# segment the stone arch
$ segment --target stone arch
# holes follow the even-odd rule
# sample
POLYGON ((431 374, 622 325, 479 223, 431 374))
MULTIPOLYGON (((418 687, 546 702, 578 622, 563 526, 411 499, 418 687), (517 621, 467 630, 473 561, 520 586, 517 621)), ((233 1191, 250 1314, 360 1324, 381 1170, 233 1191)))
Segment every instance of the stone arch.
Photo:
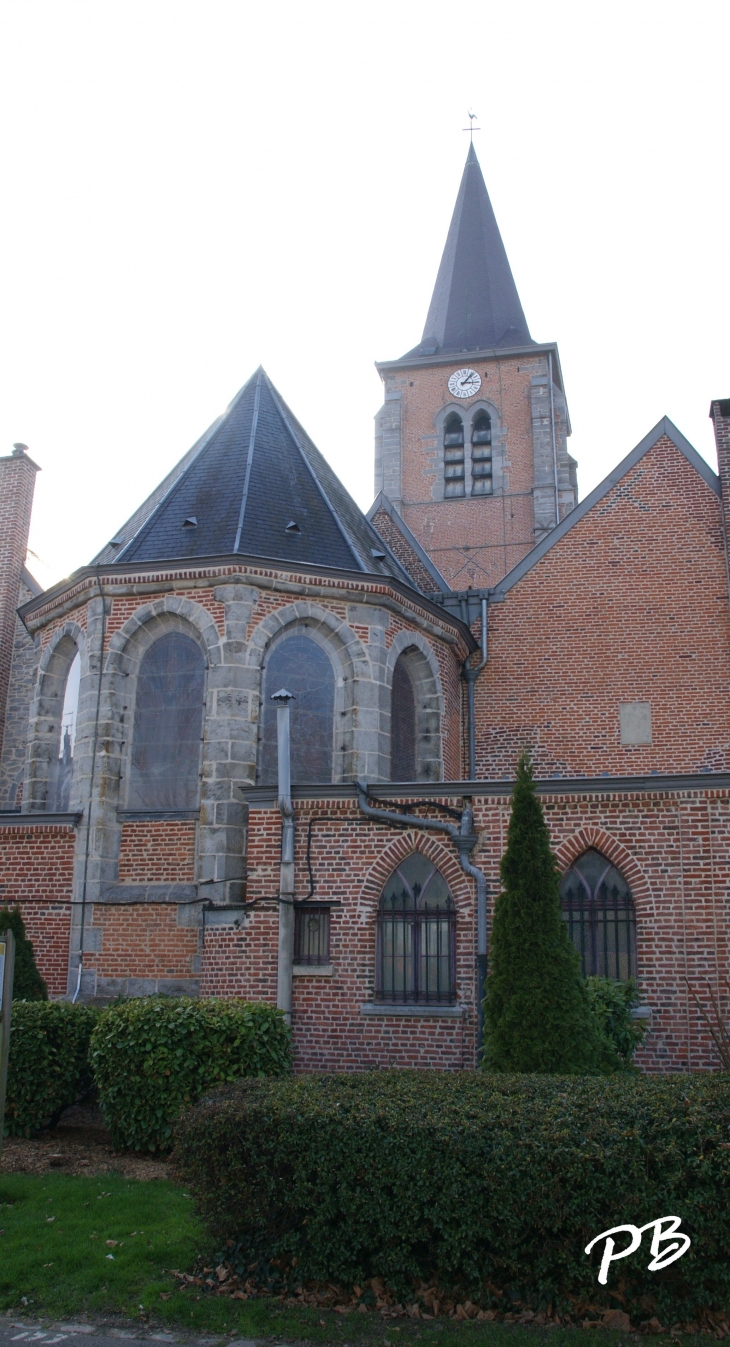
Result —
POLYGON ((307 601, 297 601, 276 610, 258 623, 251 636, 246 654, 247 663, 257 674, 255 720, 259 723, 262 694, 262 667, 267 651, 290 634, 304 632, 324 648, 332 661, 335 672, 335 695, 334 716, 336 730, 333 755, 333 781, 338 782, 349 780, 368 767, 364 740, 368 727, 365 688, 373 682, 371 662, 360 639, 345 620, 321 605, 307 601))
POLYGON ((439 664, 433 649, 423 633, 401 629, 394 639, 387 654, 385 677, 387 691, 386 718, 388 741, 391 742, 391 699, 395 666, 401 656, 405 659, 414 690, 416 702, 416 780, 443 780, 442 726, 444 702, 439 664))
POLYGON ((30 706, 28 747, 23 795, 24 807, 29 812, 45 811, 47 805, 53 763, 58 754, 64 696, 68 674, 77 652, 81 660, 80 708, 91 692, 87 634, 84 628, 74 620, 67 620, 54 631, 42 654, 37 671, 35 694, 30 706))
POLYGON ((574 861, 588 850, 595 849, 620 870, 629 886, 637 915, 642 921, 656 916, 655 901, 649 883, 634 856, 621 842, 600 826, 587 824, 560 844, 555 853, 561 873, 565 874, 574 861))

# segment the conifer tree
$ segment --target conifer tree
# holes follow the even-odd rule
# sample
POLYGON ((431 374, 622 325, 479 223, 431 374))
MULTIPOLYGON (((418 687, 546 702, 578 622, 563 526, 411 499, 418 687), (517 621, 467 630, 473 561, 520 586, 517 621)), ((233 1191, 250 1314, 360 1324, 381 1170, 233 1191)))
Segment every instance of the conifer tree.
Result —
POLYGON ((13 1000, 44 1001, 48 999, 47 987, 36 966, 32 944, 26 935, 20 910, 7 908, 0 909, 0 939, 6 930, 12 929, 15 939, 15 959, 13 989, 13 1000))
POLYGON ((501 863, 502 890, 496 901, 490 952, 490 971, 486 981, 484 1068, 497 1071, 575 1073, 611 1069, 608 1052, 591 1009, 580 970, 580 960, 560 913, 559 878, 541 805, 536 795, 529 755, 523 751, 518 764, 506 850, 501 863))

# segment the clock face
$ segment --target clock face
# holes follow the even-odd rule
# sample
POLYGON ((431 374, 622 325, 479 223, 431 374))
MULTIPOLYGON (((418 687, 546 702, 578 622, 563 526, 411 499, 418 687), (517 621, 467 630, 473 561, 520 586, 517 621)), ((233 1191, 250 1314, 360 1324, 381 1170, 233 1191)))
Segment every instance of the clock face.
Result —
POLYGON ((448 387, 452 395, 461 398, 468 398, 477 394, 481 386, 481 376, 472 368, 463 368, 454 372, 448 380, 448 387))

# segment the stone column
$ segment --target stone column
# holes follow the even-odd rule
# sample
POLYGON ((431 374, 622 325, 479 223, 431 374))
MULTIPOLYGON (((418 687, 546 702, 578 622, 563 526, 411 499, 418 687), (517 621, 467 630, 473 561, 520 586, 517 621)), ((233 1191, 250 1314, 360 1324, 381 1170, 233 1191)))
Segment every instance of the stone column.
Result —
POLYGON ((18 445, 10 456, 0 457, 0 750, 1 754, 14 639, 22 569, 25 565, 36 473, 40 468, 26 455, 25 446, 18 445))

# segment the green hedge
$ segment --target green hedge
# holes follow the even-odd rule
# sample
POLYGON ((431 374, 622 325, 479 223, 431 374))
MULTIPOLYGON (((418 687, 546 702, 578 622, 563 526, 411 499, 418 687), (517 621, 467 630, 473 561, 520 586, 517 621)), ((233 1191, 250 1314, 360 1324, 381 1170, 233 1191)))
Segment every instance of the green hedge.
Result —
POLYGON ((720 1075, 603 1078, 380 1071, 373 1073, 240 1083, 199 1102, 178 1124, 176 1158, 215 1236, 240 1242, 241 1260, 296 1260, 296 1278, 365 1284, 367 1278, 381 1275, 400 1296, 419 1279, 505 1310, 511 1300, 541 1308, 577 1297, 616 1306, 608 1293, 621 1289, 631 1312, 645 1319, 650 1295, 664 1324, 693 1318, 700 1308, 730 1309, 730 1078, 720 1075), (679 1215, 693 1245, 686 1255, 661 1272, 648 1273, 650 1231, 637 1254, 614 1265, 606 1289, 597 1284, 601 1248, 587 1258, 582 1250, 599 1233, 627 1221, 639 1226, 666 1215, 679 1215))
POLYGON ((92 1081, 88 1060, 89 1041, 99 1013, 92 1007, 61 1002, 36 1001, 32 1002, 14 1001, 12 1006, 5 1121, 5 1135, 26 1137, 55 1121, 63 1110, 89 1091, 92 1081))
POLYGON ((111 1006, 102 1015, 92 1039, 90 1056, 103 1114, 116 1146, 151 1151, 170 1149, 173 1125, 185 1106, 197 1100, 214 1085, 248 1076, 278 1075, 289 1070, 291 1063, 291 1035, 280 1011, 269 1005, 232 1000, 200 1000, 189 998, 149 997, 111 1006))

